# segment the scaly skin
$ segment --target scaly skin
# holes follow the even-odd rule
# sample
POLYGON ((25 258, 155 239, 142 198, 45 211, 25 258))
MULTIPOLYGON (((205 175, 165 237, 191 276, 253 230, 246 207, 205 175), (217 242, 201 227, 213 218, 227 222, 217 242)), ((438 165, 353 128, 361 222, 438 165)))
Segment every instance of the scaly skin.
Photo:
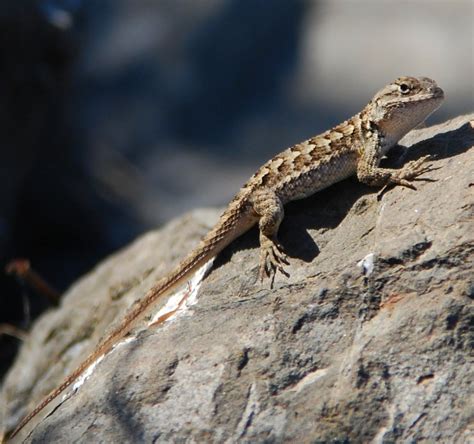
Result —
POLYGON ((277 270, 286 275, 284 268, 288 261, 277 238, 278 229, 284 216, 284 205, 290 201, 304 198, 352 175, 356 175, 360 181, 372 186, 385 186, 391 183, 415 189, 411 181, 420 175, 431 170, 427 156, 407 164, 401 169, 388 169, 378 167, 381 159, 405 134, 421 123, 440 106, 444 98, 444 93, 433 80, 427 78, 401 77, 380 90, 361 112, 330 130, 287 149, 263 165, 249 180, 230 203, 215 226, 204 238, 199 245, 167 276, 158 281, 130 311, 116 329, 107 336, 73 373, 68 376, 59 387, 54 390, 29 414, 23 419, 9 437, 12 438, 33 418, 70 386, 93 362, 106 353, 122 338, 155 306, 155 302, 183 283, 200 267, 215 256, 235 239, 258 223, 260 246, 260 278, 269 277, 272 283, 277 270))

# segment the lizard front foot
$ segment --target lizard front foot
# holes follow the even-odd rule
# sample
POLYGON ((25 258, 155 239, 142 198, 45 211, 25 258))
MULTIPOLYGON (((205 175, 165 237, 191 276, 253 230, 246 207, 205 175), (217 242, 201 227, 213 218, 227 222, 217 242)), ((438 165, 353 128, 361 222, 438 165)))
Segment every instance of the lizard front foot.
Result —
POLYGON ((388 181, 377 194, 377 200, 381 200, 386 191, 394 186, 399 185, 407 187, 416 191, 416 188, 411 181, 415 180, 436 181, 428 178, 419 178, 419 176, 425 173, 439 169, 432 166, 432 164, 427 164, 427 161, 431 160, 433 156, 427 155, 416 160, 408 162, 401 170, 394 170, 388 179, 388 181))
POLYGON ((289 273, 284 269, 284 265, 289 265, 288 257, 283 253, 283 249, 279 242, 266 237, 260 246, 260 258, 259 277, 262 282, 268 276, 271 280, 271 287, 273 284, 275 276, 277 270, 287 277, 289 277, 289 273))
POLYGON ((425 173, 438 169, 433 167, 432 164, 426 163, 433 158, 431 157, 433 156, 427 155, 416 160, 408 162, 401 170, 396 171, 390 178, 390 183, 407 187, 416 190, 416 188, 411 182, 419 176, 425 173))

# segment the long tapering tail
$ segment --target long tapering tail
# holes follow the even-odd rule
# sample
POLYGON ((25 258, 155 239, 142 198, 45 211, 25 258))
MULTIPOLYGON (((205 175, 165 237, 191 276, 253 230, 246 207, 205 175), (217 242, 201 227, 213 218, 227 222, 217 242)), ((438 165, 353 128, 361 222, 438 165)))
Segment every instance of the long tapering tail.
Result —
POLYGON ((245 223, 236 211, 235 215, 224 214, 218 224, 204 239, 198 247, 194 250, 170 273, 165 277, 159 280, 130 311, 116 328, 110 332, 78 367, 69 375, 63 381, 59 386, 50 393, 26 416, 20 422, 10 435, 9 439, 15 437, 24 426, 78 379, 84 372, 91 365, 101 356, 109 352, 117 342, 131 330, 137 320, 141 319, 143 314, 160 298, 164 296, 181 284, 194 272, 217 254, 254 223, 253 222, 245 223), (240 219, 240 224, 237 219, 240 219))

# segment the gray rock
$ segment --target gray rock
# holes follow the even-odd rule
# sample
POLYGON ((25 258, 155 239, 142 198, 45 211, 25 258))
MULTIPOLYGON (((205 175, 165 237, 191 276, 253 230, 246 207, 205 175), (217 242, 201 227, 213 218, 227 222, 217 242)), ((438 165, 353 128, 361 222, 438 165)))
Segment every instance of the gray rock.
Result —
MULTIPOLYGON (((197 303, 171 322, 141 330, 133 341, 124 343, 105 357, 78 391, 30 425, 28 439, 32 442, 466 442, 474 439, 472 391, 474 259, 474 113, 430 128, 413 131, 402 143, 412 147, 396 149, 387 165, 395 166, 428 153, 436 154, 436 170, 427 175, 436 182, 418 182, 418 192, 400 187, 387 191, 379 202, 376 191, 350 179, 305 200, 288 205, 280 237, 291 257, 290 278, 277 277, 274 290, 257 282, 258 252, 256 230, 241 237, 218 258, 199 291, 197 303)), ((95 345, 111 323, 118 322, 127 308, 182 257, 217 218, 217 211, 196 211, 138 239, 135 243, 103 262, 68 291, 60 308, 46 314, 37 322, 4 383, 4 395, 8 401, 7 426, 11 426, 70 372, 95 345)))

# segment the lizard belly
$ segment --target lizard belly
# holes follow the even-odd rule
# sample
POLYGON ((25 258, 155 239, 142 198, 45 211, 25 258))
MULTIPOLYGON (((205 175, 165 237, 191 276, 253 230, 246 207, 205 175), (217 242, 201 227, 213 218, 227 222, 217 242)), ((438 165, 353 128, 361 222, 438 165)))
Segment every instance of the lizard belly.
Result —
POLYGON ((357 170, 357 154, 351 152, 321 163, 316 167, 311 168, 286 182, 282 189, 277 191, 278 194, 284 203, 294 200, 302 199, 308 197, 317 192, 333 184, 343 180, 355 174, 357 170))

